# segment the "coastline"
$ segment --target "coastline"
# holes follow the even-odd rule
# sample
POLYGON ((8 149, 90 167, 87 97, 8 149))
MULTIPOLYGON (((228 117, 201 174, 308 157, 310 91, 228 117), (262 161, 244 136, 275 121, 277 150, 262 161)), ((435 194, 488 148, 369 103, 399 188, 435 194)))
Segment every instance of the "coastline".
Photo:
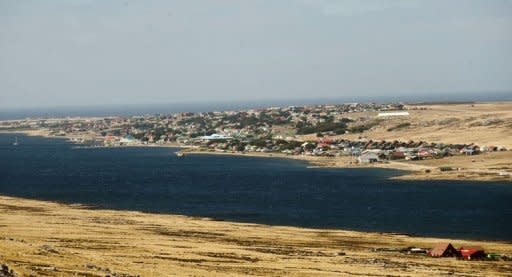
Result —
MULTIPOLYGON (((309 162, 310 167, 337 168, 377 168, 398 170, 404 173, 399 176, 391 177, 391 179, 400 180, 466 180, 490 182, 499 181, 512 181, 511 176, 499 176, 499 171, 495 170, 494 171, 482 169, 464 169, 446 172, 442 172, 438 169, 454 160, 447 158, 432 160, 434 164, 425 164, 413 162, 397 161, 380 162, 371 164, 359 164, 353 163, 354 159, 347 157, 326 157, 316 156, 288 155, 280 153, 261 153, 253 152, 245 153, 237 152, 203 151, 192 148, 188 148, 181 151, 188 154, 223 155, 253 157, 294 159, 309 162)), ((504 161, 509 163, 512 168, 512 152, 508 150, 498 162, 504 161)), ((466 158, 461 165, 465 163, 472 163, 472 157, 464 157, 466 158)))
MULTIPOLYGON (((498 152, 484 154, 476 156, 461 156, 449 157, 424 161, 390 161, 367 164, 358 164, 354 163, 355 159, 348 157, 329 157, 297 155, 291 155, 280 153, 243 152, 232 152, 210 151, 192 146, 183 145, 176 143, 170 143, 168 144, 132 145, 123 147, 147 147, 180 148, 184 153, 189 154, 227 155, 236 156, 292 159, 305 161, 309 163, 310 167, 339 168, 377 168, 392 169, 401 171, 405 174, 391 178, 397 180, 467 180, 488 182, 501 181, 507 181, 512 182, 512 174, 505 176, 499 176, 501 170, 495 169, 498 165, 503 169, 512 170, 512 151, 498 152), (441 172, 440 168, 448 166, 457 170, 441 172), (485 163, 483 157, 491 161, 490 163, 485 163)), ((47 130, 18 130, 14 131, 0 130, 0 133, 20 133, 29 136, 39 136, 47 138, 55 138, 70 139, 73 137, 65 136, 51 136, 47 130)))
POLYGON ((487 241, 416 237, 400 234, 305 228, 219 221, 204 218, 126 211, 91 209, 81 206, 42 201, 0 196, 0 240, 0 263, 7 265, 20 275, 68 276, 74 274, 92 276, 102 276, 115 273, 126 276, 153 276, 162 274, 232 276, 255 275, 287 276, 356 274, 369 276, 410 275, 428 276, 454 274, 471 275, 477 273, 489 276, 506 276, 510 271, 511 261, 462 261, 451 258, 431 258, 419 255, 410 255, 392 250, 411 246, 429 248, 440 242, 451 242, 455 246, 480 244, 486 251, 512 255, 512 243, 505 241, 487 241), (388 251, 376 251, 376 249, 392 249, 388 251))

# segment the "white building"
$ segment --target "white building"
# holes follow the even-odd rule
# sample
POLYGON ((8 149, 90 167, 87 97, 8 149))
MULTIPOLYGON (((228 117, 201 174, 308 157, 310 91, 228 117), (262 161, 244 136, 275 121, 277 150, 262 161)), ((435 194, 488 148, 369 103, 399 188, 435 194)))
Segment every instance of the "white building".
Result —
POLYGON ((379 161, 378 155, 376 153, 370 152, 363 152, 358 158, 358 162, 362 164, 365 164, 377 162, 379 161))
POLYGON ((223 135, 221 134, 213 134, 209 136, 205 136, 201 137, 201 139, 206 140, 223 140, 230 139, 233 137, 223 135))
POLYGON ((130 135, 128 135, 120 139, 120 143, 124 145, 129 145, 138 144, 139 141, 132 136, 130 135))
POLYGON ((409 112, 405 111, 397 111, 395 112, 383 112, 378 114, 378 117, 387 117, 404 116, 409 116, 409 112))

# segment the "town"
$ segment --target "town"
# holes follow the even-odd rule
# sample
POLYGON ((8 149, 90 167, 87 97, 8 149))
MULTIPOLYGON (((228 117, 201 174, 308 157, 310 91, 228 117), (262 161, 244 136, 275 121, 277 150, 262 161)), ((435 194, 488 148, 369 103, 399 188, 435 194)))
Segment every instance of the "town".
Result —
MULTIPOLYGON (((486 145, 480 146, 473 143, 446 143, 421 141, 375 140, 362 136, 352 140, 342 137, 348 134, 359 134, 375 127, 390 118, 402 118, 400 123, 387 129, 388 133, 407 128, 412 124, 408 120, 409 110, 424 109, 417 106, 400 103, 380 104, 371 103, 367 104, 349 103, 350 104, 276 107, 238 111, 163 114, 126 117, 82 118, 32 119, 4 121, 0 123, 0 130, 14 131, 35 130, 45 130, 48 136, 66 137, 74 142, 87 145, 108 147, 152 145, 189 147, 198 151, 205 151, 231 153, 263 153, 287 155, 336 157, 351 157, 350 163, 368 164, 393 160, 411 160, 438 159, 449 156, 464 155, 476 155, 483 152, 507 151, 504 146, 486 145)), ((440 170, 451 170, 451 168, 444 168, 440 170)))

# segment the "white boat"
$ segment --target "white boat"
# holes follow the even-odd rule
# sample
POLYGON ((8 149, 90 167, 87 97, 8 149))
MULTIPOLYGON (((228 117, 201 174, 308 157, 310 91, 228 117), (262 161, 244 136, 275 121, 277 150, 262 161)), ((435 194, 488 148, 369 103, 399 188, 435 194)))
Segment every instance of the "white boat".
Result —
POLYGON ((14 146, 17 146, 19 144, 18 141, 18 137, 15 137, 15 141, 13 143, 14 146))
POLYGON ((184 153, 182 152, 176 152, 176 156, 180 158, 183 157, 184 157, 184 153))

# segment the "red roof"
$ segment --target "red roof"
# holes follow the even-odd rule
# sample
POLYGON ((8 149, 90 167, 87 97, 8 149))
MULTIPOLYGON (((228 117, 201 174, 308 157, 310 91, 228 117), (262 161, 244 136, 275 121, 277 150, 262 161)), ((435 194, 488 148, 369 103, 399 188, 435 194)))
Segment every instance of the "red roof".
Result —
POLYGON ((471 257, 472 256, 477 253, 482 254, 484 253, 484 249, 480 246, 468 246, 464 247, 461 247, 460 250, 461 255, 465 258, 471 257))
POLYGON ((433 257, 442 257, 453 256, 457 256, 457 250, 450 244, 452 243, 442 243, 435 245, 433 249, 429 252, 429 255, 433 257))
POLYGON ((109 135, 105 137, 105 140, 108 141, 113 140, 117 140, 117 137, 115 136, 109 135))
POLYGON ((473 257, 478 256, 482 256, 485 254, 484 249, 480 246, 464 246, 460 248, 460 253, 464 259, 470 259, 473 257))
POLYGON ((320 143, 325 144, 329 145, 327 144, 332 144, 332 140, 328 138, 322 138, 317 141, 320 143))

